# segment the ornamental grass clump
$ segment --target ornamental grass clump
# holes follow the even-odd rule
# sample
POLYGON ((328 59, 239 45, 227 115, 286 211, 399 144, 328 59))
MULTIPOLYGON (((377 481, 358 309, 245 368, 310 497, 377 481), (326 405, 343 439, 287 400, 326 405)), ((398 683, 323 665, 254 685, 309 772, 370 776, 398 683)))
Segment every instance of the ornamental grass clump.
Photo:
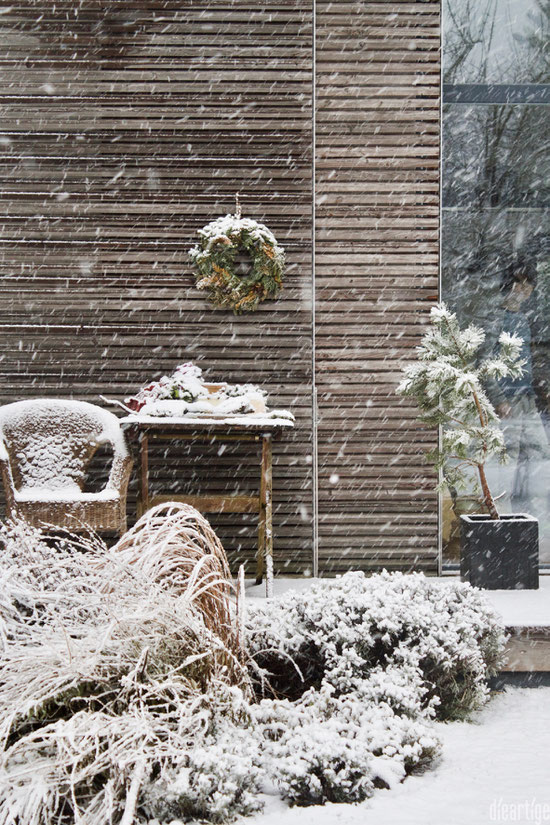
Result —
MULTIPOLYGON (((209 734, 222 696, 233 688, 244 698, 251 695, 237 632, 233 629, 226 558, 207 522, 191 508, 175 504, 153 509, 111 550, 95 537, 81 539, 68 534, 53 546, 37 531, 22 523, 4 525, 1 530, 2 552, 0 559, 0 735, 3 749, 0 765, 0 824, 65 825, 76 822, 133 824, 160 779, 175 764, 183 765, 209 734)), ((227 805, 239 811, 240 792, 236 790, 227 805)))
POLYGON ((113 551, 118 562, 139 573, 139 577, 157 582, 175 593, 184 593, 191 589, 194 594, 194 606, 199 612, 207 627, 221 639, 230 650, 237 652, 230 606, 233 590, 231 574, 223 546, 207 520, 192 506, 176 502, 170 502, 150 509, 118 542, 113 551))
POLYGON ((431 309, 431 324, 417 349, 418 361, 405 367, 403 371, 404 377, 397 390, 399 394, 413 398, 422 412, 420 419, 429 425, 442 427, 440 445, 426 455, 429 460, 433 461, 437 469, 444 469, 445 483, 455 488, 464 487, 471 482, 466 470, 473 469, 479 477, 482 499, 492 519, 499 519, 498 511, 486 477, 485 464, 493 456, 503 463, 506 459, 506 450, 498 416, 484 389, 486 382, 506 377, 516 378, 521 376, 523 362, 520 358, 522 339, 503 331, 498 338, 500 349, 497 356, 480 358, 480 351, 485 339, 485 332, 473 325, 461 330, 455 315, 443 303, 431 309))

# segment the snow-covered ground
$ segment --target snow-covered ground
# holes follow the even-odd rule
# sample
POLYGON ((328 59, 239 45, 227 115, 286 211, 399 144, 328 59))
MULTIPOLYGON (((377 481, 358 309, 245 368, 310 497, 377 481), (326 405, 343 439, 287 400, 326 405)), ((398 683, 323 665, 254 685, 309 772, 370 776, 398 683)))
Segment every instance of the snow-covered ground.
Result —
POLYGON ((358 805, 331 805, 289 809, 280 799, 268 796, 264 813, 238 821, 243 825, 375 825, 482 825, 493 822, 542 823, 550 821, 550 688, 526 689, 508 688, 505 692, 494 696, 486 707, 474 716, 472 723, 437 724, 443 743, 442 755, 436 767, 419 776, 411 776, 393 790, 378 790, 373 798, 358 805))
MULTIPOLYGON (((505 625, 509 627, 516 626, 543 626, 550 625, 550 575, 539 575, 540 586, 538 590, 518 590, 508 591, 504 590, 484 591, 487 598, 503 619, 505 625)), ((308 589, 316 579, 310 578, 297 578, 275 577, 274 582, 274 594, 279 595, 289 589, 300 591, 308 589)), ((247 581, 246 593, 249 598, 265 598, 265 583, 261 585, 255 585, 254 580, 247 581)), ((440 583, 459 579, 453 576, 444 576, 439 578, 440 583)))

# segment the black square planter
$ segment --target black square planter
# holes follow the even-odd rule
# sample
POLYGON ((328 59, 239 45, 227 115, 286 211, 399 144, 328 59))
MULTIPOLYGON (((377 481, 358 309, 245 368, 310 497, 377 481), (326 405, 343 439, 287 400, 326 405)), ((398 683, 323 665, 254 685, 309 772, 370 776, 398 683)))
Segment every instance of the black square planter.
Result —
POLYGON ((460 569, 462 581, 467 581, 472 585, 486 589, 539 589, 538 559, 539 555, 539 527, 537 519, 527 514, 504 514, 497 521, 484 514, 460 515, 461 535, 461 558, 460 569))

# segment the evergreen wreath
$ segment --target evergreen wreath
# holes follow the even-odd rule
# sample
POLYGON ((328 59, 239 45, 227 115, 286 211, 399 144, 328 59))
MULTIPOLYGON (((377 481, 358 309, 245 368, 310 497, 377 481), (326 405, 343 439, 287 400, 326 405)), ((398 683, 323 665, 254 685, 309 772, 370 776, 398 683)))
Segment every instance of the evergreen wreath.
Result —
POLYGON ((285 260, 284 249, 278 245, 274 236, 266 226, 241 216, 237 201, 237 214, 218 218, 199 230, 200 242, 188 252, 196 270, 196 287, 210 291, 209 300, 215 305, 222 308, 231 308, 235 314, 255 310, 260 302, 277 296, 281 289, 285 260), (239 275, 236 271, 237 257, 244 252, 251 257, 251 265, 247 274, 239 275))

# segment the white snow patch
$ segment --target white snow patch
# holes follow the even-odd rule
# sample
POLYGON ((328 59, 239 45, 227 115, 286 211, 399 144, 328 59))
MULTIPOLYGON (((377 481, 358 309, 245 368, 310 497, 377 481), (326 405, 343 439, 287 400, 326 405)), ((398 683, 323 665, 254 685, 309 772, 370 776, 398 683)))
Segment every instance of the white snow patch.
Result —
POLYGON ((185 415, 202 414, 219 416, 239 414, 253 414, 254 410, 247 397, 230 397, 214 405, 209 399, 203 399, 191 402, 180 400, 162 400, 146 403, 139 412, 141 416, 172 417, 181 417, 185 415))
POLYGON ((488 598, 496 609, 502 616, 507 627, 524 626, 536 627, 545 626, 550 626, 550 575, 539 575, 539 590, 504 590, 486 591, 488 598))
POLYGON ((91 502, 117 500, 119 497, 119 492, 112 488, 106 488, 97 492, 82 492, 76 484, 74 487, 59 489, 55 489, 31 487, 25 487, 15 491, 14 497, 17 502, 83 502, 91 502))
POLYGON ((103 399, 129 410, 146 415, 162 416, 166 415, 177 416, 193 413, 259 413, 266 412, 266 392, 256 385, 250 384, 230 384, 226 382, 215 384, 205 383, 202 376, 202 369, 191 362, 178 365, 170 377, 165 375, 143 387, 133 396, 125 399, 124 405, 115 400, 103 399))
POLYGON ((127 416, 121 419, 121 424, 127 426, 138 423, 143 424, 154 424, 162 420, 169 419, 170 424, 195 424, 237 425, 257 428, 263 426, 273 427, 274 426, 290 428, 294 426, 294 418, 290 412, 282 410, 274 410, 269 413, 234 415, 223 415, 219 416, 206 414, 202 415, 192 414, 181 416, 156 416, 136 414, 127 416))

